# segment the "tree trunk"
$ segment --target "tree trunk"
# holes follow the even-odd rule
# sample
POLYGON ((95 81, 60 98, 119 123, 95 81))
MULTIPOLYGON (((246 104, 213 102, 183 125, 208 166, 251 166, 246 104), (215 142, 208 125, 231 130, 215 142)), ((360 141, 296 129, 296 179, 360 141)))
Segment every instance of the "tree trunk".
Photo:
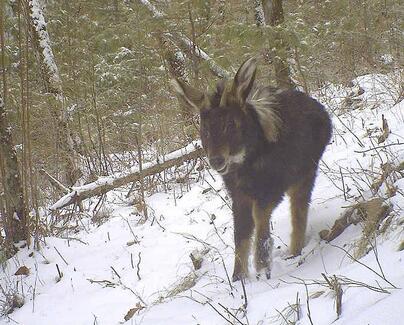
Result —
POLYGON ((24 11, 26 11, 26 16, 29 23, 29 27, 32 41, 35 48, 40 66, 43 83, 44 81, 45 92, 54 94, 56 96, 63 96, 61 80, 52 49, 44 15, 41 4, 39 0, 23 0, 24 11))
POLYGON ((62 83, 51 45, 50 38, 47 29, 45 18, 40 0, 23 0, 23 10, 27 18, 29 26, 32 41, 39 64, 44 85, 45 92, 53 95, 59 104, 59 108, 55 108, 52 113, 56 121, 59 134, 57 144, 62 156, 62 169, 64 176, 64 181, 67 185, 72 186, 82 174, 76 163, 77 154, 74 147, 69 124, 69 117, 66 112, 65 105, 66 100, 63 92, 62 83))
POLYGON ((266 24, 265 19, 265 15, 263 10, 263 6, 261 2, 261 0, 254 0, 254 15, 257 27, 264 27, 266 24))
POLYGON ((16 151, 12 139, 11 128, 8 124, 6 118, 7 115, 3 99, 4 98, 0 97, 0 155, 2 162, 3 169, 2 176, 2 181, 6 203, 7 211, 4 217, 4 227, 6 235, 6 240, 10 242, 17 242, 21 240, 27 240, 29 235, 28 230, 27 214, 25 210, 23 191, 21 180, 21 176, 18 169, 18 164, 16 151))
MULTIPOLYGON (((273 56, 273 61, 274 65, 276 82, 278 87, 283 88, 294 88, 293 83, 289 75, 289 69, 287 61, 287 48, 283 40, 281 35, 277 32, 275 38, 276 47, 277 51, 273 56)), ((262 4, 265 16, 265 23, 273 27, 276 27, 280 25, 284 22, 284 17, 283 13, 282 0, 262 0, 262 4)))

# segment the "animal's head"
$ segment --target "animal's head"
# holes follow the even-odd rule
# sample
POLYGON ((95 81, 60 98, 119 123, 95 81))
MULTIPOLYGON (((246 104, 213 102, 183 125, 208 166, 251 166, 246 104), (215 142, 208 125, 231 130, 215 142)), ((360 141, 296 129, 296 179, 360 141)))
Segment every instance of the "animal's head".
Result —
MULTIPOLYGON (((243 162, 247 151, 246 144, 251 129, 248 125, 254 124, 251 110, 255 110, 262 127, 264 128, 263 121, 260 117, 261 113, 259 105, 251 105, 247 99, 252 91, 256 73, 256 58, 251 58, 243 63, 237 72, 233 80, 227 81, 223 80, 218 83, 214 92, 210 94, 205 93, 192 87, 181 81, 177 80, 173 80, 173 84, 178 94, 188 105, 192 109, 200 114, 200 134, 203 146, 206 152, 211 167, 223 175, 229 172, 235 167, 243 162)), ((258 133, 257 129, 252 132, 258 133)))

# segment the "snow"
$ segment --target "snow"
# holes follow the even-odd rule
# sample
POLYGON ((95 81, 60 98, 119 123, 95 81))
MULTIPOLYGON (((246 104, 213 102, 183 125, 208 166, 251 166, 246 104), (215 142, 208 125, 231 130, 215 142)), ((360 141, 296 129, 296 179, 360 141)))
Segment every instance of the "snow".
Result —
POLYGON ((44 59, 44 64, 46 65, 47 69, 52 85, 60 85, 61 82, 58 70, 53 53, 49 36, 46 27, 47 25, 43 13, 42 4, 41 6, 40 0, 30 0, 29 3, 30 9, 30 13, 39 41, 39 45, 42 50, 42 54, 44 59))
POLYGON ((164 13, 163 13, 156 8, 150 1, 146 0, 140 0, 141 3, 146 6, 153 15, 153 17, 157 18, 161 18, 164 17, 164 13))
MULTIPOLYGON (((187 37, 183 35, 179 35, 179 39, 188 49, 192 50, 195 55, 200 58, 206 61, 210 68, 214 73, 216 75, 222 78, 228 78, 230 74, 224 69, 220 66, 202 49, 195 44, 187 37)), ((165 36, 171 38, 175 38, 174 34, 168 33, 164 33, 165 36)))
MULTIPOLYGON (((52 210, 56 210, 74 197, 77 196, 86 191, 92 190, 99 186, 108 184, 112 184, 114 180, 139 171, 139 167, 137 165, 126 171, 109 176, 99 178, 97 181, 82 186, 76 187, 72 187, 72 191, 67 194, 49 208, 52 210)), ((165 161, 178 158, 179 157, 186 153, 190 153, 196 149, 201 147, 200 141, 194 141, 185 147, 168 154, 165 158, 165 161)), ((148 162, 143 164, 142 169, 150 168, 157 163, 152 162, 148 162)))
MULTIPOLYGON (((200 58, 206 61, 213 72, 218 76, 222 78, 228 78, 229 73, 215 62, 209 55, 190 40, 186 35, 178 35, 179 39, 186 47, 190 49, 200 58)), ((147 0, 141 0, 140 2, 150 11, 154 18, 160 18, 165 16, 165 14, 157 9, 156 7, 147 0)), ((173 34, 169 33, 164 33, 164 36, 171 38, 175 38, 173 34)))
MULTIPOLYGON (((275 211, 272 220, 274 244, 272 279, 256 279, 250 260, 251 274, 244 284, 248 303, 246 307, 242 284, 229 282, 234 255, 232 220, 229 202, 220 177, 212 170, 197 179, 188 192, 182 192, 179 184, 174 184, 168 192, 157 193, 147 198, 149 217, 145 222, 125 197, 127 189, 118 189, 108 194, 108 209, 111 218, 100 226, 94 225, 89 218, 80 219, 84 229, 76 234, 63 234, 63 238, 48 237, 40 252, 25 247, 4 265, 0 283, 3 288, 14 288, 25 297, 25 305, 8 315, 12 321, 3 318, 0 323, 37 324, 152 324, 286 324, 285 319, 301 325, 310 324, 309 311, 313 324, 373 324, 394 325, 402 323, 404 290, 404 251, 398 251, 399 244, 403 241, 404 178, 392 179, 393 185, 399 189, 389 200, 393 205, 392 221, 387 231, 376 238, 376 248, 355 262, 344 251, 352 252, 363 231, 360 225, 351 226, 329 244, 321 241, 318 234, 322 229, 329 229, 344 210, 362 196, 370 198, 369 176, 380 172, 380 166, 387 161, 397 163, 404 160, 404 145, 388 145, 404 142, 404 100, 398 103, 392 94, 390 78, 379 75, 368 75, 357 78, 354 82, 366 91, 356 97, 363 102, 363 108, 338 114, 336 109, 349 89, 333 86, 316 96, 329 104, 335 130, 332 141, 323 157, 311 204, 305 245, 301 257, 289 258, 288 248, 290 231, 289 204, 286 198, 275 211), (335 275, 340 279, 359 281, 364 285, 342 285, 342 314, 337 318, 333 291, 327 286, 323 274, 330 279, 335 275), (189 254, 195 250, 209 250, 204 257, 201 269, 194 271, 189 254), (387 119, 391 133, 385 143, 377 144, 376 137, 381 134, 381 114, 387 119), (29 276, 13 276, 17 269, 24 264, 31 270, 29 276), (136 312, 126 323, 123 317, 138 304, 146 308, 136 312), (342 192, 341 173, 348 191, 346 202, 342 192), (300 305, 299 317, 291 308, 297 301, 300 305), (60 279, 56 265, 64 275, 60 279)), ((385 196, 383 186, 377 195, 385 196)), ((182 153, 177 151, 169 157, 175 157, 182 153)), ((102 182, 110 182, 112 178, 106 177, 102 182)))

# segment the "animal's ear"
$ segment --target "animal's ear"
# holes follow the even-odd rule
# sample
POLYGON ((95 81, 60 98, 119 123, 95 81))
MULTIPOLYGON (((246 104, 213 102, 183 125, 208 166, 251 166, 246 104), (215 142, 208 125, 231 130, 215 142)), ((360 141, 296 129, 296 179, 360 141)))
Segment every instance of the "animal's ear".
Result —
POLYGON ((200 110, 205 97, 203 92, 190 86, 184 82, 180 80, 176 79, 174 79, 170 82, 176 91, 179 97, 187 104, 188 104, 191 109, 198 113, 199 113, 200 110))
POLYGON ((253 57, 245 61, 241 66, 237 72, 234 79, 233 87, 233 91, 235 91, 238 98, 244 103, 246 100, 253 86, 256 74, 257 65, 256 64, 256 58, 253 57))

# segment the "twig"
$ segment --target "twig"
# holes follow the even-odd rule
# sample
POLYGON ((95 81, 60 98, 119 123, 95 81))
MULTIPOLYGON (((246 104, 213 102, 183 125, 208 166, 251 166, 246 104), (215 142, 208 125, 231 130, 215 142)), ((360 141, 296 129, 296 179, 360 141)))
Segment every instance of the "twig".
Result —
POLYGON ((156 222, 161 229, 162 227, 163 232, 166 231, 166 228, 161 225, 157 218, 155 213, 153 211, 153 218, 151 223, 151 227, 153 224, 155 220, 156 222))
MULTIPOLYGON (((350 287, 361 287, 380 293, 390 294, 390 292, 383 288, 379 287, 372 286, 362 282, 344 277, 341 276, 337 278, 341 284, 350 287)), ((314 280, 310 280, 310 282, 306 282, 308 281, 297 277, 291 276, 293 278, 299 280, 299 282, 291 282, 283 280, 280 281, 287 284, 304 284, 308 286, 311 285, 318 285, 329 288, 329 283, 324 281, 314 280)))
MULTIPOLYGON (((383 277, 385 278, 385 275, 381 266, 381 264, 378 256, 377 247, 378 246, 374 245, 373 244, 369 238, 367 238, 368 240, 369 245, 370 245, 375 256, 376 261, 378 265, 380 271, 383 277)), ((375 240, 376 242, 376 237, 375 240)))
POLYGON ((90 245, 86 242, 85 242, 82 240, 78 238, 72 237, 60 237, 58 238, 64 239, 70 241, 77 241, 85 245, 90 245))
POLYGON ((218 304, 219 306, 223 308, 226 312, 234 318, 239 324, 244 325, 246 325, 238 319, 229 309, 229 308, 224 306, 223 304, 219 303, 218 304))
POLYGON ((377 272, 365 264, 360 261, 350 254, 347 250, 342 247, 330 244, 331 246, 339 249, 343 251, 347 254, 349 258, 363 266, 375 274, 389 284, 394 288, 397 289, 397 287, 389 281, 382 275, 377 272))
POLYGON ((54 248, 58 254, 62 259, 66 265, 70 265, 68 263, 58 250, 54 245, 54 248))
POLYGON ((232 209, 228 202, 224 199, 216 189, 205 179, 205 181, 212 189, 215 193, 217 195, 221 198, 221 199, 226 205, 229 209, 232 209))
POLYGON ((58 180, 54 177, 47 173, 43 168, 39 170, 39 173, 46 176, 49 180, 52 185, 59 190, 65 194, 69 192, 70 190, 68 187, 63 184, 58 180))
POLYGON ((190 234, 174 232, 172 233, 177 234, 182 236, 187 239, 196 241, 216 251, 221 259, 223 267, 224 269, 231 292, 234 288, 230 280, 230 277, 222 255, 218 248, 198 238, 191 234, 190 234))
POLYGON ((299 321, 301 317, 300 306, 299 290, 298 292, 297 290, 296 297, 296 304, 295 302, 296 307, 297 321, 299 321))
POLYGON ((137 275, 139 282, 141 279, 140 274, 140 270, 141 256, 141 252, 139 252, 138 255, 139 261, 138 259, 137 268, 137 275))
POLYGON ((307 284, 303 281, 304 286, 305 286, 306 295, 306 299, 307 313, 309 314, 307 314, 311 325, 314 325, 311 317, 310 305, 309 300, 310 300, 308 292, 307 284))
POLYGON ((334 113, 333 115, 339 120, 339 121, 348 131, 350 133, 356 138, 359 144, 362 148, 365 147, 365 146, 355 133, 346 125, 345 124, 338 115, 334 113))
POLYGON ((347 201, 346 191, 345 187, 344 178, 343 176, 341 167, 339 167, 339 169, 341 177, 342 184, 343 190, 344 200, 347 201))
POLYGON ((96 284, 104 284, 106 288, 107 287, 115 287, 119 284, 117 284, 111 281, 107 280, 99 280, 87 279, 91 284, 95 283, 96 284))
POLYGON ((338 280, 339 278, 334 275, 331 279, 331 280, 327 278, 327 276, 323 273, 321 273, 321 274, 325 280, 328 285, 329 289, 333 290, 335 294, 335 300, 337 317, 341 316, 342 308, 342 296, 343 292, 341 286, 341 285, 338 280))
POLYGON ((101 194, 95 206, 92 211, 95 217, 98 212, 97 210, 101 209, 102 205, 101 203, 104 199, 105 198, 105 194, 101 194))
POLYGON ((221 313, 208 301, 206 301, 207 305, 208 303, 210 307, 211 306, 222 318, 228 322, 228 323, 233 325, 234 324, 221 313))
POLYGON ((282 312, 275 308, 275 310, 283 320, 285 323, 285 324, 289 325, 287 324, 292 324, 283 314, 282 312))
POLYGON ((119 279, 121 279, 121 277, 115 269, 111 266, 110 267, 114 273, 118 276, 119 279))
POLYGON ((388 144, 381 146, 375 146, 369 149, 365 150, 357 151, 353 151, 356 153, 365 153, 370 151, 379 149, 388 147, 393 146, 400 145, 404 145, 404 143, 397 142, 399 143, 394 143, 388 144))
POLYGON ((342 311, 342 296, 343 292, 341 286, 341 285, 338 281, 337 277, 334 274, 334 286, 336 298, 336 312, 338 317, 341 315, 342 311))
POLYGON ((134 238, 137 243, 138 241, 138 240, 135 234, 134 233, 134 232, 127 218, 124 218, 124 219, 126 222, 130 230, 130 231, 134 238))
POLYGON ((212 226, 213 225, 215 232, 217 236, 227 249, 228 246, 229 248, 229 246, 223 239, 220 235, 216 226, 215 222, 216 216, 214 214, 210 215, 209 213, 205 211, 206 215, 207 214, 211 221, 212 226))
POLYGON ((57 263, 56 262, 57 273, 58 271, 59 278, 60 280, 63 276, 63 273, 61 272, 57 263))
POLYGON ((248 304, 247 296, 246 292, 245 285, 243 277, 241 277, 241 281, 243 292, 244 300, 244 304, 243 306, 246 311, 248 304))

